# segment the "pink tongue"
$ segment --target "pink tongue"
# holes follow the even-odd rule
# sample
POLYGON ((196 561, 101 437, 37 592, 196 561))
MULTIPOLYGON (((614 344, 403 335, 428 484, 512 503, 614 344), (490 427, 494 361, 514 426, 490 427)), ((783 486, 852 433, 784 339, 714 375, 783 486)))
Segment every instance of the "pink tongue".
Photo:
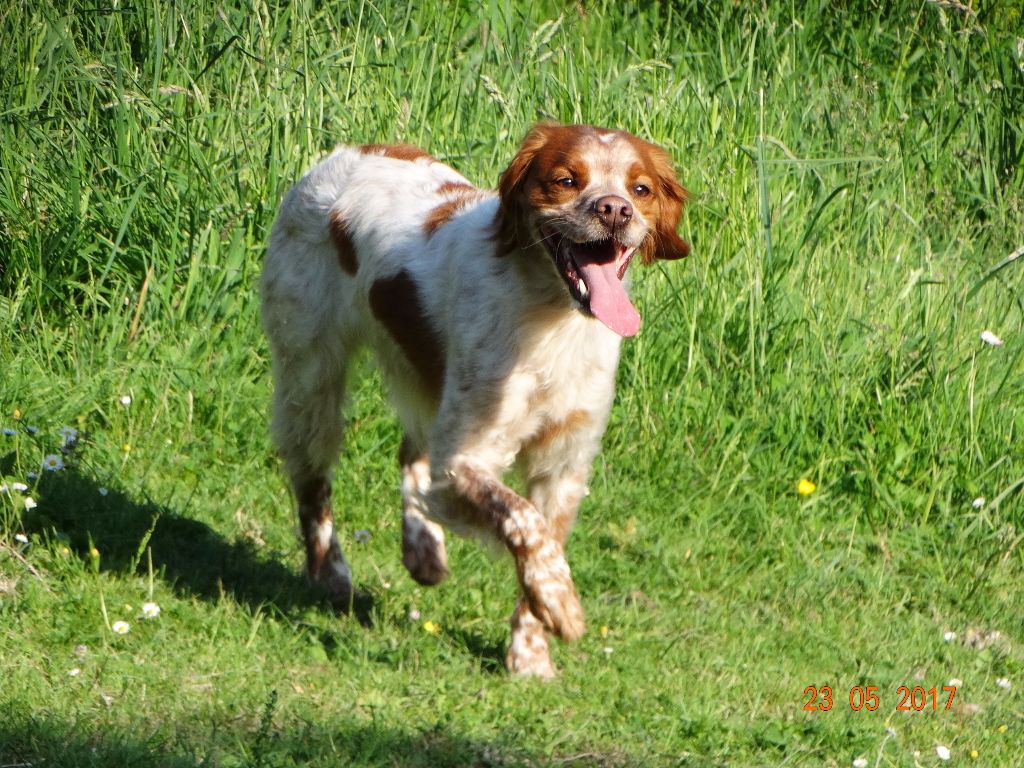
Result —
POLYGON ((592 314, 609 328, 624 337, 634 336, 638 332, 640 325, 640 315, 630 301, 622 284, 618 277, 615 263, 613 259, 605 263, 576 263, 589 292, 589 307, 592 314))

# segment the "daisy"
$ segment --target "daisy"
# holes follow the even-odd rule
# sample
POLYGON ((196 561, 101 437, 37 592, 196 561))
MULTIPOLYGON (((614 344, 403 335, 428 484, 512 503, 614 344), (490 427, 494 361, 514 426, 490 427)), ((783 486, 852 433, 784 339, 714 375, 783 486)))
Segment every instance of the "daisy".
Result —
POLYGON ((15 541, 21 544, 29 544, 29 539, 25 534, 21 533, 17 533, 14 537, 15 541))
POLYGON ((13 482, 15 483, 11 483, 11 489, 15 491, 22 492, 28 490, 28 486, 26 484, 18 482, 13 482))
POLYGON ((409 620, 415 622, 419 621, 421 617, 420 611, 414 608, 409 611, 408 616, 409 620))
POLYGON ((103 496, 107 496, 109 492, 108 488, 103 487, 99 487, 97 490, 100 495, 103 496))
POLYGON ((132 400, 130 395, 125 394, 120 396, 119 401, 122 405, 127 407, 131 404, 132 400))
POLYGON ((16 430, 12 428, 6 427, 2 429, 2 434, 9 437, 16 435, 16 430))
POLYGON ((996 681, 996 685, 1001 688, 1005 690, 1011 690, 1012 686, 1011 682, 1006 678, 998 678, 996 681))
POLYGON ((355 531, 354 536, 356 542, 361 543, 365 543, 369 541, 371 537, 371 535, 369 531, 365 529, 362 529, 355 531))
POLYGON ((70 669, 67 673, 69 677, 77 677, 81 672, 80 668, 76 667, 70 669))
POLYGON ((39 476, 38 473, 34 472, 35 471, 31 471, 26 473, 26 478, 31 481, 33 481, 37 480, 39 476))
POLYGON ((160 614, 161 608, 154 602, 144 602, 141 609, 143 617, 147 619, 155 618, 160 614))
POLYGON ((940 760, 947 761, 951 759, 951 753, 948 747, 941 745, 937 745, 935 749, 937 755, 940 760))
POLYGON ((42 468, 47 471, 57 471, 63 468, 64 464, 62 458, 56 454, 49 454, 43 458, 42 468))
POLYGON ((78 433, 75 428, 68 426, 63 426, 60 430, 65 446, 69 446, 75 443, 78 438, 78 433))
POLYGON ((867 759, 861 757, 857 757, 852 762, 852 768, 867 768, 868 763, 867 759))
POLYGON ((957 634, 952 631, 946 631, 943 636, 943 638, 947 643, 953 641, 957 638, 957 634))
POLYGON ((983 330, 980 335, 980 339, 985 343, 991 346, 999 347, 1004 345, 1004 341, 996 334, 988 330, 983 330))
POLYGON ((121 635, 126 635, 130 630, 130 626, 128 622, 121 620, 114 622, 111 626, 111 630, 115 633, 121 635))
POLYGON ((39 430, 40 429, 36 426, 32 425, 26 425, 26 429, 28 433, 32 434, 36 434, 39 430))
POLYGON ((37 502, 33 498, 29 496, 24 498, 23 502, 25 510, 30 510, 37 507, 37 502))
POLYGON ((985 497, 979 496, 974 499, 971 504, 973 509, 980 509, 985 506, 986 501, 985 497))

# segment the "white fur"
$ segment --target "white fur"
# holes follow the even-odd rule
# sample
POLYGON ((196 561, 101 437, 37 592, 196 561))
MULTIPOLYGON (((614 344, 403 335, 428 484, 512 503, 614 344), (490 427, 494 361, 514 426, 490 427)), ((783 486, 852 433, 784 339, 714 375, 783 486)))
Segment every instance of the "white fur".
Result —
MULTIPOLYGON (((530 214, 529 225, 514 252, 501 252, 497 234, 500 217, 510 215, 496 192, 474 190, 458 172, 430 158, 404 159, 368 148, 340 147, 309 172, 285 197, 271 235, 262 283, 263 317, 272 348, 275 377, 274 434, 287 470, 297 488, 312 478, 328 478, 342 443, 341 411, 347 360, 361 347, 372 349, 416 459, 403 459, 403 496, 406 563, 412 573, 425 555, 436 560, 430 573, 439 580, 447 571, 442 530, 423 515, 457 530, 496 537, 514 552, 526 601, 518 608, 510 666, 528 674, 552 674, 544 628, 570 638, 582 632, 582 617, 563 551, 612 402, 621 337, 585 312, 572 297, 540 239, 537 221, 563 221, 566 233, 603 232, 589 202, 605 195, 630 196, 628 169, 638 161, 637 149, 614 131, 586 139, 576 161, 588 166, 590 182, 574 203, 530 214), (374 285, 402 273, 411 280, 424 313, 418 320, 442 346, 444 376, 439 396, 429 386, 389 327, 374 313, 369 297, 374 285), (339 246, 331 231, 331 218, 341 221, 357 261, 354 274, 339 265, 339 246), (529 501, 506 489, 500 479, 516 462, 523 469, 529 501), (454 198, 460 207, 433 229, 426 222, 454 198)), ((634 250, 652 227, 638 207, 622 239, 634 250)), ((319 535, 333 529, 326 521, 319 535)))

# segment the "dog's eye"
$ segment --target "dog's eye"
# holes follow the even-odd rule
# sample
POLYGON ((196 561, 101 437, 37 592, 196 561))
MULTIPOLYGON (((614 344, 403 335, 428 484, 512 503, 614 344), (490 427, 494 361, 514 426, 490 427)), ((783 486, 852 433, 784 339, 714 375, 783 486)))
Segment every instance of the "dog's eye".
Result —
POLYGON ((643 184, 638 184, 633 187, 633 192, 634 196, 639 197, 645 197, 651 193, 651 191, 649 187, 643 184))
POLYGON ((574 178, 567 176, 565 177, 558 178, 555 182, 556 185, 567 189, 571 188, 575 188, 577 184, 574 178))

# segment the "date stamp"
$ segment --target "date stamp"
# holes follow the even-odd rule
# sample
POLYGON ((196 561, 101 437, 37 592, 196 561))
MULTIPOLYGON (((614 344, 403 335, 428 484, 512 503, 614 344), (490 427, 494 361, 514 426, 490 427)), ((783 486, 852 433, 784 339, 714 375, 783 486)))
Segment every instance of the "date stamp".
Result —
MULTIPOLYGON (((938 687, 910 686, 900 685, 891 700, 896 711, 947 711, 951 709, 957 688, 949 685, 938 687)), ((888 694, 884 692, 880 695, 878 686, 851 686, 848 695, 848 703, 851 711, 876 711, 884 706, 883 697, 888 698, 888 694)), ((830 685, 817 686, 809 685, 803 691, 806 698, 803 710, 829 712, 835 704, 835 693, 830 685)))

